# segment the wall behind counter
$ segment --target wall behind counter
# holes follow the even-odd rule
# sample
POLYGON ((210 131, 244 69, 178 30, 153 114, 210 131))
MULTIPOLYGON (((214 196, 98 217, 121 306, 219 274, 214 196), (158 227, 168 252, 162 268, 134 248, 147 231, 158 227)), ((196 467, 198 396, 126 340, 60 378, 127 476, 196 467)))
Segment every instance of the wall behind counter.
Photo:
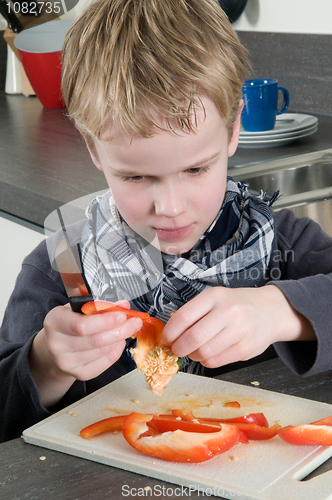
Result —
POLYGON ((290 92, 290 110, 311 113, 332 114, 332 96, 330 91, 332 83, 332 35, 316 34, 284 33, 245 31, 238 31, 238 35, 242 43, 247 47, 252 65, 252 78, 277 78, 280 85, 286 86, 290 92))
POLYGON ((332 4, 331 0, 320 0, 316 1, 310 0, 248 0, 245 10, 238 20, 234 24, 235 30, 252 31, 275 32, 315 34, 332 34, 331 15, 332 17, 332 4))

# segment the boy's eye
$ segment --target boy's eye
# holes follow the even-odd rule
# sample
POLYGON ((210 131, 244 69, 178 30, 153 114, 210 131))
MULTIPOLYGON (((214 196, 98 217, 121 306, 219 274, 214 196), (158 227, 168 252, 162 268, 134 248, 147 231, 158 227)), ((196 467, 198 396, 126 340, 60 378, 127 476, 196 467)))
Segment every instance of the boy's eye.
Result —
POLYGON ((144 176, 132 176, 130 177, 124 177, 124 180, 127 181, 131 181, 136 182, 141 180, 144 179, 144 176))
POLYGON ((203 166, 205 167, 198 167, 190 168, 186 171, 190 174, 195 175, 200 174, 207 171, 209 167, 207 166, 203 166))

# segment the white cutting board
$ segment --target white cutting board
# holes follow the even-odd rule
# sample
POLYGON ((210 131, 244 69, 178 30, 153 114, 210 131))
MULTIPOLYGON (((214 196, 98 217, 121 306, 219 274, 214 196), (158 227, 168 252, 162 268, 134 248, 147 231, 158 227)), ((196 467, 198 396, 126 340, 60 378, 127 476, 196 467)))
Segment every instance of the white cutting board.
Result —
POLYGON ((106 433, 87 441, 79 435, 80 429, 98 420, 119 414, 135 412, 152 413, 168 413, 171 409, 180 408, 186 411, 192 410, 198 416, 229 418, 255 412, 263 412, 271 425, 281 421, 282 426, 308 423, 332 415, 332 405, 246 386, 179 372, 168 385, 161 397, 152 394, 141 373, 135 370, 67 408, 24 431, 23 437, 26 442, 141 474, 203 492, 229 499, 259 499, 318 498, 322 500, 332 499, 332 470, 308 481, 300 481, 332 455, 332 447, 306 446, 291 446, 277 437, 267 441, 252 441, 248 444, 238 444, 229 451, 200 464, 173 463, 143 455, 129 446, 121 434, 106 433), (236 400, 241 404, 241 408, 225 408, 223 403, 236 400))

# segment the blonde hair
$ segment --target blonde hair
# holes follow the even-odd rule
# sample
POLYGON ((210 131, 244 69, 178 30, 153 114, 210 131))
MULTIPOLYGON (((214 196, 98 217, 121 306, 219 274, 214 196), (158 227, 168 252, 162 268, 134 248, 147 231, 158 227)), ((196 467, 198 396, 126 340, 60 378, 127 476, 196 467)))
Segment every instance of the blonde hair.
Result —
POLYGON ((103 0, 89 6, 71 28, 66 37, 63 50, 62 90, 69 115, 87 140, 94 138, 101 139, 107 125, 113 124, 146 137, 151 136, 156 128, 160 128, 155 118, 156 114, 165 118, 168 129, 174 130, 173 122, 182 130, 195 131, 196 108, 202 106, 199 97, 203 93, 207 93, 216 106, 230 131, 238 113, 243 84, 249 67, 246 50, 239 41, 225 14, 215 0, 103 0))

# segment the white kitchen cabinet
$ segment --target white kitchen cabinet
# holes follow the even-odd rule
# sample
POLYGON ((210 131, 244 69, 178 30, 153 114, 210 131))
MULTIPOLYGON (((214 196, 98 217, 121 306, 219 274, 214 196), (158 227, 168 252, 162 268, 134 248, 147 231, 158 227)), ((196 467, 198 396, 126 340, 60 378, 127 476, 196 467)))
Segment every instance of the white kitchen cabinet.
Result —
POLYGON ((44 234, 41 229, 36 226, 22 222, 20 220, 0 212, 0 232, 1 236, 0 255, 0 324, 2 321, 3 315, 10 295, 14 287, 17 276, 21 268, 21 264, 25 256, 33 250, 44 238, 44 234))

